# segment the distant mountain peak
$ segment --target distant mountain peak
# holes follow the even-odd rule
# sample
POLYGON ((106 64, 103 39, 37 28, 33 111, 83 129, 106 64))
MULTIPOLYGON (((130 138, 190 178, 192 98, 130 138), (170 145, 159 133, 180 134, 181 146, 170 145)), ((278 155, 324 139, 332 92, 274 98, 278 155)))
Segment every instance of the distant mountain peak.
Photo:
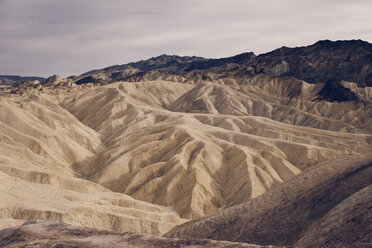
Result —
POLYGON ((155 57, 153 57, 147 60, 142 60, 138 62, 134 62, 127 64, 138 69, 146 71, 161 69, 165 68, 172 65, 179 64, 184 64, 193 62, 198 61, 202 61, 206 60, 205 58, 193 56, 184 56, 172 55, 162 54, 162 55, 155 57))
POLYGON ((11 85, 12 85, 19 81, 26 80, 33 81, 35 80, 42 81, 46 79, 43 77, 31 76, 27 76, 9 75, 0 75, 0 84, 11 85))

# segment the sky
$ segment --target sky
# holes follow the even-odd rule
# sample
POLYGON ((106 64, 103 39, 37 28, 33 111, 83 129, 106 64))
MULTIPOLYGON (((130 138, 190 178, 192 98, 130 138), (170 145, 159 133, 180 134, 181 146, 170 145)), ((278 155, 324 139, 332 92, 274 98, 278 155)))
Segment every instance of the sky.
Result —
POLYGON ((199 56, 211 58, 227 57, 245 52, 264 53, 283 46, 293 47, 309 45, 323 39, 338 40, 361 39, 372 43, 372 1, 368 0, 217 0, 0 0, 0 75, 47 76, 58 74, 62 76, 76 75, 94 69, 146 59, 160 54, 199 56))

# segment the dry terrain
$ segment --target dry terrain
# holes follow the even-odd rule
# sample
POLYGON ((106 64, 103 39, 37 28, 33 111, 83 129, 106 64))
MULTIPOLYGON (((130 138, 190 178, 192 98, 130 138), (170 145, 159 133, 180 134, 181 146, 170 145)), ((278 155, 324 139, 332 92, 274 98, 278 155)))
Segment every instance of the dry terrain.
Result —
MULTIPOLYGON (((66 222, 81 230, 87 227, 116 232, 130 232, 186 238, 206 238, 263 245, 289 245, 310 246, 355 244, 370 236, 371 190, 372 174, 368 155, 372 153, 372 79, 371 64, 372 44, 360 41, 321 42, 308 47, 281 48, 259 56, 249 53, 221 59, 210 59, 162 55, 148 60, 91 71, 81 75, 63 78, 56 75, 41 81, 22 80, 0 88, 0 229, 18 226, 28 220, 49 220, 66 222)), ((34 226, 38 230, 52 224, 37 222, 34 226)), ((24 232, 29 227, 9 230, 24 232)))
MULTIPOLYGON (((30 92, 21 96, 2 97, 0 102, 1 134, 1 159, 0 163, 2 191, 2 219, 3 226, 34 218, 49 218, 67 221, 76 224, 119 231, 135 231, 160 234, 187 219, 215 213, 220 209, 238 204, 254 198, 320 162, 330 160, 346 154, 364 154, 371 151, 370 110, 368 105, 362 106, 357 102, 336 103, 307 101, 304 97, 290 98, 283 95, 292 89, 287 85, 270 82, 262 83, 259 88, 256 83, 232 86, 213 83, 190 84, 161 81, 132 83, 118 82, 106 86, 88 87, 72 90, 30 92), (124 224, 123 219, 131 219, 134 224, 124 224)), ((303 82, 301 94, 311 98, 314 87, 303 82)))
POLYGON ((222 211, 215 215, 198 220, 191 221, 175 228, 164 236, 171 237, 193 238, 234 241, 264 245, 280 245, 304 247, 320 247, 324 246, 335 247, 349 246, 354 247, 361 247, 372 243, 372 156, 366 157, 356 157, 350 156, 346 158, 320 164, 269 192, 246 203, 238 205, 222 211))
POLYGON ((131 248, 156 248, 191 247, 195 248, 199 247, 234 248, 253 248, 274 247, 272 246, 263 246, 221 241, 203 240, 181 239, 173 238, 173 239, 143 234, 124 233, 120 233, 109 231, 102 231, 100 230, 74 226, 60 222, 52 221, 39 221, 37 222, 30 222, 18 227, 5 229, 0 231, 0 246, 10 248, 26 247, 29 248, 71 247, 88 248, 107 248, 105 247, 116 248, 122 247, 131 248))

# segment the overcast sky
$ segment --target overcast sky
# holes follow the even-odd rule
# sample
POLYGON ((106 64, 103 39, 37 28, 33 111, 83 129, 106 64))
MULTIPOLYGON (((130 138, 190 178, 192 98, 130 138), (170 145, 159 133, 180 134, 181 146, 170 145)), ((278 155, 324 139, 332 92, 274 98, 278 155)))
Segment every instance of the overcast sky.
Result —
POLYGON ((193 55, 208 57, 225 57, 249 51, 259 54, 283 46, 293 47, 312 44, 321 39, 361 39, 372 42, 372 1, 368 0, 212 0, 0 0, 0 74, 34 75, 43 76, 58 74, 65 76, 83 73, 92 69, 101 68, 116 64, 122 64, 164 54, 193 55))

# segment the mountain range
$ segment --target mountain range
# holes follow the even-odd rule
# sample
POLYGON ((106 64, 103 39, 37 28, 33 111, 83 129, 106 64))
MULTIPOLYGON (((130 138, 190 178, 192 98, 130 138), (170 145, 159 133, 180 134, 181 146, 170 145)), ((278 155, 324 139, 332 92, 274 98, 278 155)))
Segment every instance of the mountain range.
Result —
POLYGON ((79 78, 78 84, 91 82, 95 83, 98 79, 103 77, 105 81, 141 81, 139 80, 161 78, 173 81, 181 82, 189 80, 208 80, 227 79, 231 78, 240 81, 259 75, 264 75, 272 77, 283 77, 301 80, 311 84, 324 84, 323 88, 318 93, 318 98, 330 101, 345 101, 358 99, 358 94, 341 82, 351 82, 362 88, 372 86, 372 44, 361 40, 337 41, 322 40, 310 46, 293 48, 283 47, 270 52, 256 56, 254 53, 244 53, 232 57, 217 59, 209 59, 198 57, 184 57, 163 55, 149 59, 123 65, 111 66, 106 68, 85 73, 79 78))
POLYGON ((0 84, 6 85, 10 85, 14 84, 19 81, 26 80, 33 81, 35 80, 42 81, 46 79, 42 77, 27 77, 12 75, 0 75, 0 84))

